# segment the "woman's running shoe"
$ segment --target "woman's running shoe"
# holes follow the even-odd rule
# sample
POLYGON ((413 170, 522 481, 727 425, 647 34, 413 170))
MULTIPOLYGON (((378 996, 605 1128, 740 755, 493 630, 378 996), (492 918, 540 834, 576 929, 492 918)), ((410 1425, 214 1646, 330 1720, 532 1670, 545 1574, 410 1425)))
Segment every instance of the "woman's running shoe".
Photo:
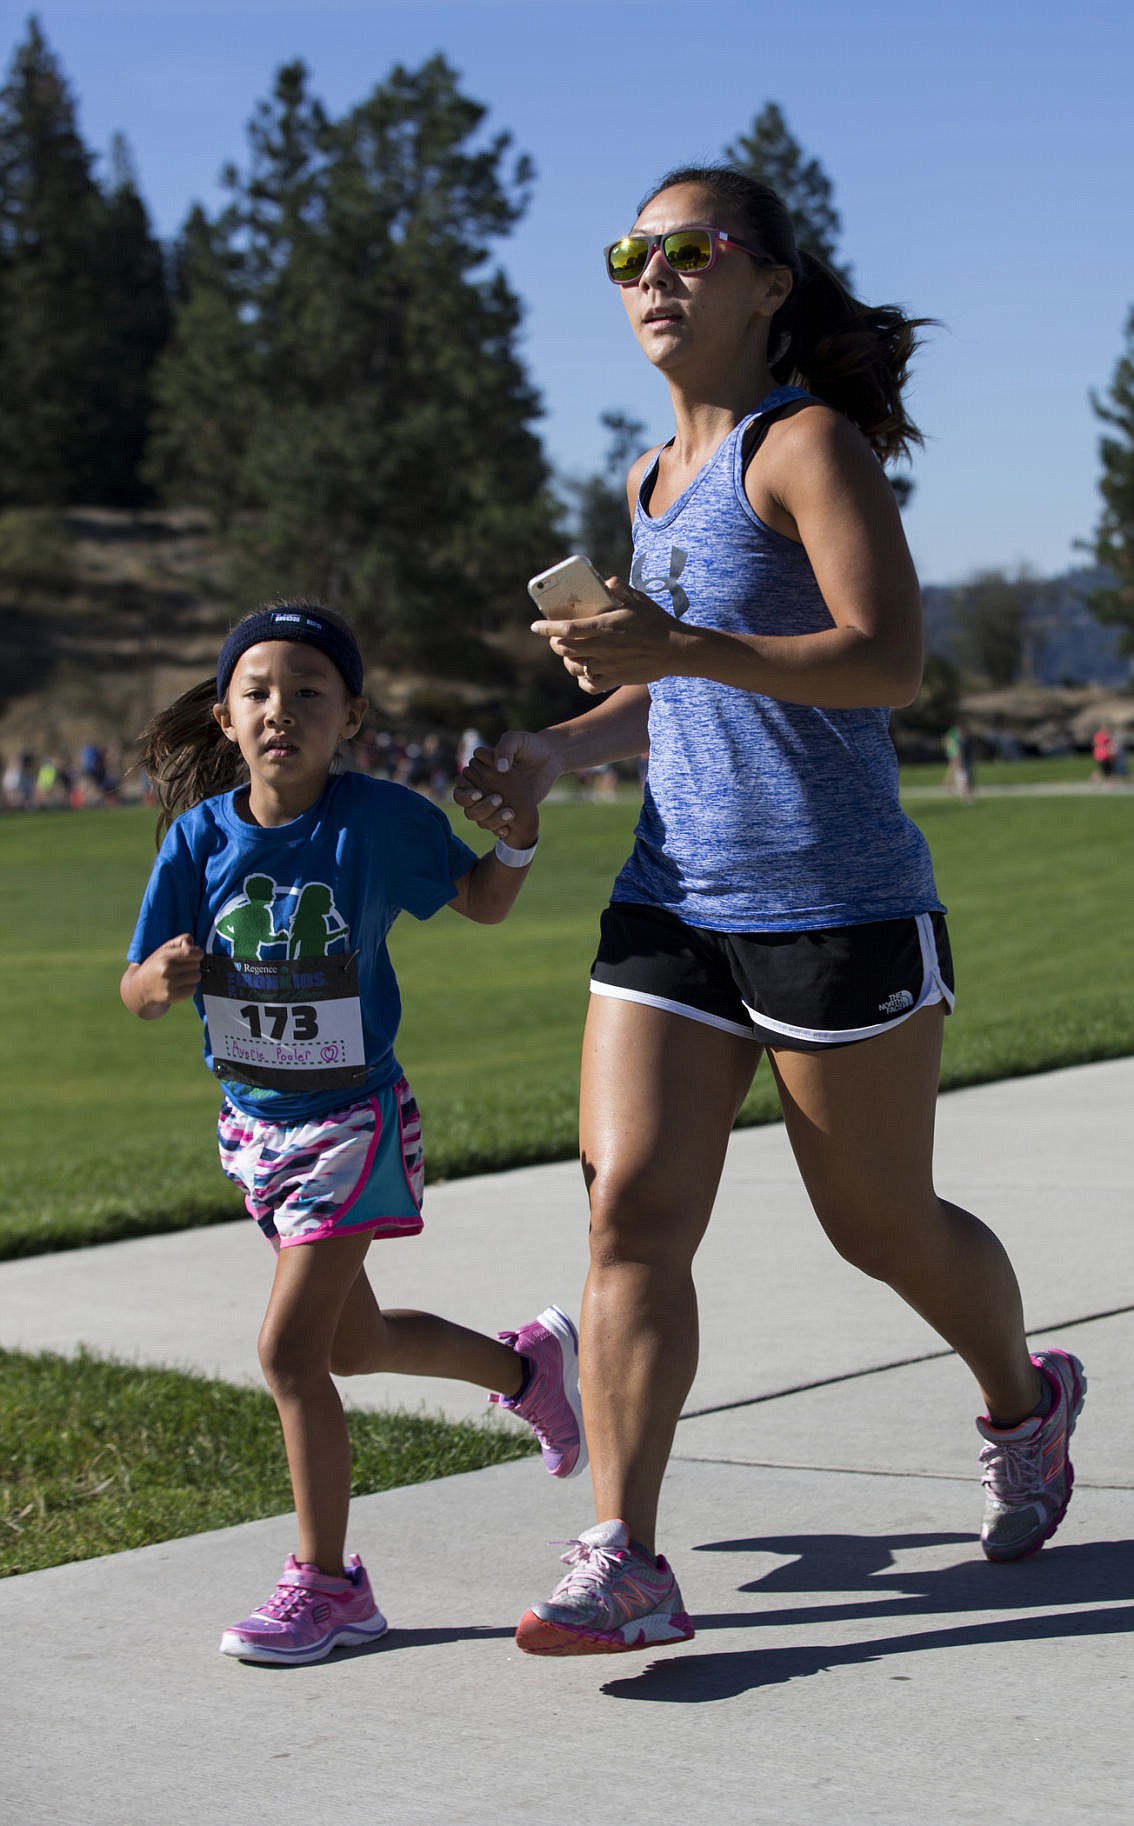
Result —
POLYGON ((1033 1354, 1032 1361, 1053 1391, 1053 1403, 1046 1417, 1031 1417, 1011 1429, 996 1429, 986 1416, 977 1420, 978 1431, 986 1442, 980 1453, 986 1500, 980 1541, 986 1557, 994 1561, 1018 1560, 1037 1551, 1055 1532, 1067 1511, 1075 1477, 1067 1450, 1088 1386, 1081 1362, 1073 1355, 1053 1348, 1033 1354))
POLYGON ((625 1652, 693 1638, 694 1628, 670 1566, 660 1555, 655 1563, 631 1548, 626 1524, 617 1520, 597 1525, 569 1544, 563 1559, 570 1569, 546 1603, 537 1604, 525 1613, 517 1629, 516 1642, 523 1651, 536 1655, 561 1656, 625 1652))

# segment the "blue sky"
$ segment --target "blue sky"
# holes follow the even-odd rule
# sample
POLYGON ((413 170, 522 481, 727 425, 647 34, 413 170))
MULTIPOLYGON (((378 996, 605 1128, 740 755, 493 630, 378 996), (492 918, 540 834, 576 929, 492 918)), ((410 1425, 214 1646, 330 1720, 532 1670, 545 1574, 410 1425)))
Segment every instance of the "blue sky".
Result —
POLYGON ((522 355, 547 407, 541 430, 550 458, 565 475, 598 467, 604 441, 598 415, 615 407, 644 420, 650 439, 668 435, 668 393, 635 348, 597 251, 631 221, 639 196, 671 165, 719 155, 770 99, 781 104, 794 135, 831 176, 843 222, 841 252, 870 302, 897 302, 943 322, 920 357, 911 404, 928 437, 906 526, 925 583, 953 582, 982 567, 1027 565, 1045 576, 1086 561, 1075 545, 1098 519, 1098 425, 1087 396, 1109 386, 1134 298, 1134 10, 1126 0, 895 4, 890 0, 776 0, 465 0, 443 5, 397 0, 194 0, 45 0, 36 8, 7 3, 0 38, 4 67, 35 9, 72 85, 87 146, 105 153, 115 130, 127 135, 157 233, 172 237, 193 201, 216 207, 221 166, 243 158, 245 124, 283 62, 302 57, 323 102, 339 113, 367 94, 398 61, 413 67, 440 49, 458 71, 463 92, 489 107, 488 130, 507 130, 537 166, 532 207, 498 256, 526 307, 522 355))

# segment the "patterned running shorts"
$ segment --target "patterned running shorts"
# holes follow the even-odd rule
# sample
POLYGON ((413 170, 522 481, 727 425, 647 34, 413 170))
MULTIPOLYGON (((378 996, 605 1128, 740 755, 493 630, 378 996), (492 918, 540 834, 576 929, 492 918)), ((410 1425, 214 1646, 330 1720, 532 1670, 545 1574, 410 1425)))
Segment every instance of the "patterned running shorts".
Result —
POLYGON ((363 1100, 304 1122, 279 1125, 251 1117, 224 1100, 218 1122, 220 1161, 225 1174, 244 1189, 246 1207, 272 1245, 280 1247, 365 1231, 384 1237, 416 1235, 422 1231, 423 1153, 420 1113, 405 1078, 363 1100))

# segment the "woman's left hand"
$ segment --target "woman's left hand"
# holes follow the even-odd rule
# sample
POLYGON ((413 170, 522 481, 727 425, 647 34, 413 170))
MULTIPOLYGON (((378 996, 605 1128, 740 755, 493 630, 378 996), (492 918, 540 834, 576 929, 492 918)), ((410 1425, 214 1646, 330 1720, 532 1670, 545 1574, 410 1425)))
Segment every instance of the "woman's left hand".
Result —
POLYGON ((677 660, 689 643, 678 621, 651 598, 612 577, 607 584, 620 606, 579 621, 540 620, 531 624, 533 632, 546 638, 584 692, 597 696, 627 685, 645 685, 678 670, 677 660))

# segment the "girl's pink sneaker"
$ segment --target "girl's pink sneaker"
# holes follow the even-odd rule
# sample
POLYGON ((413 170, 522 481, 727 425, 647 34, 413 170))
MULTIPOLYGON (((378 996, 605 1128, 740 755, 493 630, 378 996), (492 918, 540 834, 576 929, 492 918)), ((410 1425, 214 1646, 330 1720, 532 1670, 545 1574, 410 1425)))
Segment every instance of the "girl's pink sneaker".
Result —
POLYGON ((247 1661, 298 1665, 323 1659, 337 1646, 362 1644, 379 1639, 389 1627, 375 1602, 366 1572, 358 1556, 353 1555, 343 1577, 331 1577, 289 1555, 282 1575, 271 1597, 247 1618, 224 1632, 219 1651, 247 1661))
POLYGON ((492 1392, 488 1400, 515 1414, 530 1426, 541 1448, 544 1465, 550 1475, 564 1479, 579 1475, 588 1463, 579 1389, 578 1337, 572 1321, 554 1304, 518 1330, 497 1333, 499 1339, 528 1360, 532 1370, 522 1395, 511 1398, 492 1392))

